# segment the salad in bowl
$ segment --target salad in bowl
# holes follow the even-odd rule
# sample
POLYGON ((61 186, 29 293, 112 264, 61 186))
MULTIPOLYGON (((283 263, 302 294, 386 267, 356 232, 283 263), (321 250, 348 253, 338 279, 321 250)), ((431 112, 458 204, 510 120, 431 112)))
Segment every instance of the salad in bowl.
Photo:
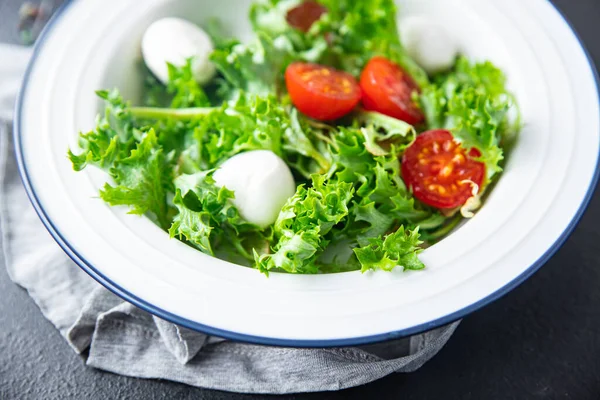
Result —
POLYGON ((450 34, 433 22, 416 16, 398 26, 394 0, 368 2, 345 0, 266 0, 253 3, 249 15, 255 38, 245 42, 229 37, 216 19, 202 27, 180 18, 162 18, 148 26, 141 43, 145 81, 143 104, 134 107, 115 89, 97 91, 107 105, 94 130, 80 134, 79 147, 68 152, 76 172, 93 165, 106 171, 112 179, 100 190, 100 197, 112 206, 128 206, 132 214, 145 215, 170 234, 202 252, 265 272, 308 274, 394 269, 417 270, 426 267, 418 256, 423 248, 444 238, 466 219, 473 217, 502 173, 503 161, 521 129, 517 101, 508 89, 505 74, 491 62, 474 62, 461 55, 450 34))

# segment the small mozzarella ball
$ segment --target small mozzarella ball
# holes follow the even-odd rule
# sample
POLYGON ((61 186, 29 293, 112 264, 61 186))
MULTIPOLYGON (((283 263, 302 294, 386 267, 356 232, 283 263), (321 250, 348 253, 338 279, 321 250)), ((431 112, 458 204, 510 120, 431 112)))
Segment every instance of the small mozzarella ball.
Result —
POLYGON ((187 59, 192 58, 192 71, 196 80, 201 84, 207 83, 214 75, 216 70, 214 64, 208 59, 214 49, 212 41, 206 32, 191 22, 178 18, 168 17, 154 22, 148 27, 142 39, 142 53, 145 63, 154 75, 165 84, 169 81, 167 62, 179 67, 186 65, 187 59))
POLYGON ((234 192, 235 196, 233 203, 245 220, 262 228, 266 227, 275 222, 283 206, 289 198, 296 193, 296 184, 289 168, 282 159, 272 152, 267 150, 257 150, 243 153, 234 156, 223 163, 213 176, 218 186, 226 188, 234 192))
POLYGON ((445 71, 451 68, 454 64, 459 52, 458 46, 449 33, 439 24, 427 18, 414 16, 401 21, 400 28, 401 39, 408 54, 429 74, 433 74, 445 71))

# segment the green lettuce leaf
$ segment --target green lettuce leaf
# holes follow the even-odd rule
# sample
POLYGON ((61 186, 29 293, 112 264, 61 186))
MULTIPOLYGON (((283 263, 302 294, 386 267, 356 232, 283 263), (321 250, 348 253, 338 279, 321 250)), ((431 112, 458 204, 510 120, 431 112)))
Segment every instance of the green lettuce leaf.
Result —
POLYGON ((282 137, 285 126, 289 125, 289 118, 279 103, 272 97, 254 97, 248 100, 241 96, 237 103, 210 114, 208 118, 200 121, 194 133, 196 143, 200 146, 198 163, 203 169, 213 168, 234 155, 245 151, 256 150, 269 150, 282 157, 282 137))
POLYGON ((396 232, 383 237, 371 239, 368 245, 354 249, 357 258, 361 265, 362 273, 371 270, 379 270, 390 271, 397 267, 401 267, 405 270, 419 270, 425 267, 423 263, 419 260, 418 255, 421 250, 420 246, 422 243, 419 239, 419 233, 418 228, 410 231, 401 226, 396 232))
POLYGON ((323 174, 329 171, 332 165, 331 153, 328 148, 328 144, 332 141, 324 134, 320 133, 309 125, 306 118, 301 116, 295 108, 292 108, 289 115, 289 124, 285 125, 283 147, 287 163, 308 179, 314 174, 323 174))
POLYGON ((329 242, 324 238, 336 225, 340 223, 348 216, 349 210, 348 206, 353 194, 352 184, 332 181, 327 181, 323 175, 313 175, 311 188, 300 186, 295 194, 284 206, 274 226, 274 233, 276 241, 272 249, 272 254, 255 254, 255 262, 258 269, 266 273, 272 269, 282 270, 292 273, 317 273, 320 269, 315 263, 319 255, 326 247, 329 242))
POLYGON ((116 187, 107 182, 100 192, 100 196, 103 200, 112 205, 125 205, 131 208, 131 213, 141 215, 150 212, 158 224, 165 229, 170 225, 168 215, 167 192, 172 185, 172 178, 168 164, 168 160, 161 149, 157 145, 157 139, 154 130, 149 130, 128 157, 117 161, 110 170, 111 175, 116 183, 116 187))
POLYGON ((365 148, 372 154, 376 156, 386 156, 394 152, 401 153, 415 141, 416 137, 416 132, 413 126, 403 121, 375 112, 362 110, 355 114, 360 123, 366 125, 361 131, 365 138, 365 148))
POLYGON ((129 110, 129 104, 124 101, 117 90, 110 91, 96 91, 97 95, 105 101, 105 112, 103 116, 97 118, 95 130, 85 133, 80 133, 78 143, 82 152, 76 155, 70 148, 67 155, 76 171, 80 171, 90 164, 106 170, 110 169, 117 160, 128 157, 135 144, 135 138, 142 135, 135 127, 135 121, 129 110))
POLYGON ((230 42, 226 48, 216 49, 211 56, 211 60, 222 75, 232 88, 253 95, 267 96, 281 93, 284 87, 283 76, 286 67, 293 59, 289 47, 279 42, 275 42, 273 38, 261 32, 257 32, 256 39, 247 45, 239 42, 230 42))
POLYGON ((175 108, 198 107, 206 107, 211 105, 207 94, 194 78, 192 71, 192 59, 188 59, 184 66, 176 66, 167 62, 168 74, 168 83, 165 85, 156 78, 142 61, 139 70, 144 79, 143 105, 150 107, 168 107, 175 108))
POLYGON ((215 255, 215 248, 222 246, 224 241, 235 249, 237 253, 249 261, 253 260, 252 250, 259 242, 268 240, 269 233, 260 232, 260 229, 244 220, 232 202, 235 196, 233 192, 223 187, 216 186, 213 176, 214 170, 209 170, 180 176, 175 179, 176 194, 173 202, 178 211, 169 230, 171 237, 185 238, 191 244, 203 252, 211 255, 215 255))
POLYGON ((358 182, 357 190, 360 192, 360 188, 366 181, 368 176, 372 175, 374 164, 374 156, 366 149, 364 136, 360 130, 346 127, 339 127, 337 132, 334 137, 334 143, 331 147, 331 154, 333 165, 330 174, 333 175, 342 182, 358 182))
POLYGON ((192 72, 192 61, 190 58, 183 67, 177 67, 169 63, 167 64, 169 77, 169 81, 167 87, 168 92, 173 96, 171 103, 171 108, 203 107, 207 107, 211 105, 209 100, 206 94, 196 80, 192 72))
POLYGON ((181 239, 185 238, 190 243, 204 253, 214 255, 213 247, 211 241, 211 234, 214 228, 212 224, 211 213, 202 210, 195 211, 187 207, 179 190, 178 190, 173 200, 173 203, 179 212, 175 217, 169 231, 171 238, 177 237, 181 239))

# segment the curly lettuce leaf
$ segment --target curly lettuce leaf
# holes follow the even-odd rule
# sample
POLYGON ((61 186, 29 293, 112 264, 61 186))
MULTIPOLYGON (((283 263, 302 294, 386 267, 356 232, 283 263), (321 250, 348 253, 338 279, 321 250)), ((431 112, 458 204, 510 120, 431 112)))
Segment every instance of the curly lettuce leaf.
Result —
POLYGON ((180 68, 169 63, 167 65, 168 69, 169 79, 167 86, 167 90, 173 97, 170 108, 207 107, 211 105, 209 100, 206 94, 195 78, 192 72, 192 60, 188 59, 185 65, 180 68))
POLYGON ((173 202, 178 211, 169 230, 170 238, 178 237, 180 240, 184 238, 202 252, 210 255, 214 255, 213 247, 211 241, 211 234, 214 228, 212 224, 211 214, 203 210, 196 211, 189 208, 186 205, 180 191, 177 191, 175 196, 173 202))
POLYGON ((287 163, 308 179, 314 174, 325 174, 332 166, 331 154, 326 145, 332 141, 325 135, 319 134, 306 123, 306 118, 301 117, 297 109, 292 108, 289 114, 289 125, 285 125, 283 146, 287 163))
POLYGON ((397 231, 384 237, 380 237, 369 241, 368 245, 354 249, 357 258, 361 265, 361 270, 363 273, 369 270, 378 270, 391 271, 397 267, 401 267, 405 270, 419 270, 425 267, 423 263, 419 260, 418 255, 421 251, 420 245, 422 244, 419 238, 419 230, 417 229, 410 231, 401 226, 397 231))
POLYGON ((193 61, 190 57, 183 66, 177 66, 167 62, 168 74, 168 81, 166 85, 157 79, 144 63, 142 62, 139 69, 144 78, 143 105, 150 107, 168 107, 175 108, 198 107, 206 107, 212 105, 206 92, 195 79, 192 70, 192 65, 193 61))
POLYGON ((278 218, 274 225, 275 244, 272 248, 272 254, 255 255, 256 268, 266 273, 272 269, 282 270, 292 273, 317 273, 319 269, 315 262, 320 254, 327 246, 328 242, 325 237, 333 228, 347 217, 349 212, 349 203, 353 195, 352 185, 348 183, 328 181, 322 175, 313 175, 311 188, 300 186, 295 195, 284 205, 278 218))
POLYGON ((115 162, 110 172, 117 186, 106 183, 100 193, 100 197, 111 205, 125 205, 131 208, 130 213, 141 215, 150 212, 161 227, 168 228, 169 224, 167 198, 167 192, 172 185, 172 178, 167 164, 168 160, 161 149, 157 145, 157 139, 154 131, 150 130, 131 152, 130 156, 115 162))
POLYGON ((111 167, 118 156, 119 150, 119 144, 118 137, 111 132, 111 128, 105 120, 103 121, 98 121, 96 129, 85 134, 81 134, 79 138, 79 146, 83 151, 79 154, 75 154, 70 148, 68 151, 68 157, 72 163, 73 167, 75 171, 80 171, 86 168, 89 164, 93 164, 103 169, 107 169, 111 167))
POLYGON ((317 228, 308 228, 298 232, 290 231, 288 235, 281 237, 273 249, 273 253, 260 255, 254 249, 255 268, 267 275, 272 269, 276 269, 290 273, 299 274, 315 274, 319 272, 319 268, 315 263, 318 254, 323 248, 322 238, 317 228))
POLYGON ((330 175, 334 176, 342 182, 357 182, 357 189, 360 193, 360 188, 366 180, 367 176, 371 175, 374 164, 374 157, 367 149, 364 143, 364 137, 360 130, 344 127, 340 127, 334 138, 334 145, 331 146, 331 154, 333 163, 330 175))
POLYGON ((80 171, 90 164, 106 170, 110 169, 116 160, 127 157, 134 146, 135 138, 141 135, 135 128, 135 118, 130 114, 129 104, 124 101, 117 90, 107 91, 102 90, 95 93, 105 101, 105 112, 103 116, 97 118, 95 130, 80 134, 78 142, 81 152, 77 155, 69 148, 68 156, 76 171, 80 171))
POLYGON ((366 201, 359 204, 355 204, 352 210, 353 218, 352 223, 349 227, 350 235, 355 237, 354 243, 361 245, 366 245, 370 239, 379 237, 384 235, 390 231, 394 224, 394 219, 385 213, 379 210, 376 203, 372 201, 366 201))
POLYGON ((254 260, 251 251, 258 238, 265 240, 266 236, 260 232, 260 229, 244 220, 232 202, 235 197, 234 193, 224 187, 216 186, 213 176, 214 170, 210 170, 178 176, 175 180, 176 193, 173 202, 178 211, 169 230, 171 237, 185 238, 190 243, 203 252, 212 255, 216 254, 214 249, 226 241, 234 247, 238 254, 248 260, 254 260), (251 243, 249 247, 245 242, 251 243))
POLYGON ((204 169, 213 168, 234 155, 245 151, 256 150, 269 150, 282 157, 282 137, 285 126, 289 125, 289 118, 281 106, 273 97, 254 97, 248 101, 242 97, 237 103, 221 109, 210 114, 208 118, 200 121, 194 133, 195 141, 200 147, 198 165, 204 169))
POLYGON ((312 187, 307 189, 300 187, 296 194, 284 206, 277 220, 274 225, 275 234, 281 234, 287 230, 293 230, 297 231, 308 225, 318 226, 320 235, 325 235, 330 232, 332 228, 344 219, 348 214, 348 205, 352 197, 354 192, 351 185, 346 183, 327 181, 325 177, 321 175, 314 175, 312 178, 312 187))
POLYGON ((416 138, 416 132, 413 126, 405 122, 385 115, 377 112, 362 110, 355 114, 360 123, 366 125, 361 131, 365 138, 365 148, 372 154, 376 156, 387 156, 394 150, 399 153, 402 152, 413 143, 416 138), (390 149, 393 145, 394 149, 390 149))
POLYGON ((250 229, 257 228, 243 219, 231 201, 236 196, 233 192, 224 187, 217 186, 213 176, 214 170, 209 170, 187 175, 188 174, 181 175, 174 180, 175 188, 180 192, 188 207, 195 210, 203 210, 209 212, 213 220, 220 225, 227 223, 235 230, 239 232, 250 229))
POLYGON ((288 64, 293 61, 292 55, 288 46, 275 41, 269 36, 262 32, 258 32, 255 40, 248 44, 243 44, 239 42, 231 42, 226 47, 216 49, 211 56, 212 61, 228 83, 235 89, 250 94, 264 96, 281 93, 283 86, 283 74, 288 64))

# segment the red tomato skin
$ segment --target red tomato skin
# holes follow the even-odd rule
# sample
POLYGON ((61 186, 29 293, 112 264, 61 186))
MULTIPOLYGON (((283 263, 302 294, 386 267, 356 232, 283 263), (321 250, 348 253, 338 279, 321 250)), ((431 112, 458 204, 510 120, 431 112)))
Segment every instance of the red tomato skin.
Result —
POLYGON ((327 8, 315 1, 308 0, 291 9, 287 12, 286 19, 289 25, 303 32, 308 32, 314 23, 320 19, 323 14, 327 13, 327 8))
POLYGON ((408 148, 403 156, 401 170, 402 178, 418 200, 430 206, 440 209, 454 209, 463 205, 472 195, 473 188, 471 182, 475 183, 480 189, 484 180, 486 171, 484 164, 473 159, 481 155, 480 151, 474 148, 470 150, 468 156, 465 149, 460 146, 449 131, 443 130, 434 130, 420 134, 412 145, 408 148))
POLYGON ((414 102, 412 97, 415 92, 420 92, 420 88, 408 73, 397 65, 384 57, 377 56, 372 58, 362 72, 360 79, 360 85, 363 95, 362 99, 363 107, 368 110, 378 112, 414 125, 424 122, 425 118, 421 110, 414 102))
POLYGON ((292 102, 300 112, 316 120, 329 121, 339 119, 352 111, 360 101, 361 94, 359 85, 353 76, 345 72, 336 70, 329 67, 310 63, 296 62, 287 67, 285 75, 286 86, 291 98, 292 102))

